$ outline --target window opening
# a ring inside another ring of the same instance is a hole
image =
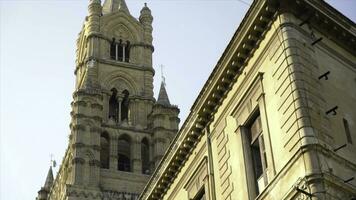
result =
[[[203,187],[203,190],[202,188],[200,192],[199,190],[199,192],[193,200],[206,200],[206,197],[205,190]]]
[[[114,37],[110,45],[110,58],[117,61],[125,62],[129,62],[130,58],[130,42],[128,41],[126,41],[126,45],[121,39],[117,42]]]
[[[131,170],[131,150],[130,139],[127,137],[129,136],[124,136],[118,139],[118,169],[119,171],[123,171],[130,172]]]
[[[348,143],[351,144],[352,144],[352,139],[350,130],[348,121],[344,118],[343,117],[343,122],[346,136],[347,140]]]
[[[125,58],[124,62],[129,62],[130,54],[130,42],[128,41],[127,40],[126,45],[124,52],[124,60]]]
[[[147,138],[144,138],[141,142],[141,152],[142,168],[142,173],[145,174],[150,174],[149,156],[149,144]]]
[[[265,185],[265,175],[267,167],[267,163],[265,147],[262,131],[262,127],[261,120],[259,113],[258,114],[252,122],[250,126],[249,127],[249,133],[250,147],[253,165],[255,180],[254,179],[255,184],[256,194],[258,195],[264,187]]]
[[[111,89],[112,94],[109,100],[109,119],[113,119],[114,121],[118,122],[119,104],[118,106],[117,97],[117,91],[114,87],[113,89]]]
[[[107,133],[105,132],[101,134],[100,141],[100,158],[101,168],[108,169],[109,169],[109,161],[110,155],[109,157],[110,150],[109,145],[110,147],[109,138],[109,137]]]
[[[116,59],[116,45],[115,38],[113,38],[110,46],[110,55],[111,59],[117,60]]]
[[[129,92],[126,90],[125,90],[121,93],[125,96],[124,97],[121,104],[121,120],[123,121],[128,120],[129,106]]]

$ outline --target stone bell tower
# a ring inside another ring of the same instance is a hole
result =
[[[150,9],[145,5],[142,9],[138,20],[131,15],[124,0],[105,0],[103,6],[100,0],[90,0],[86,19],[77,41],[76,78],[76,88],[73,95],[70,129],[69,144],[58,173],[54,180],[46,185],[47,196],[43,191],[39,194],[41,200],[49,199],[53,200],[102,199],[114,200],[119,199],[136,199],[176,133],[178,129],[179,120],[178,116],[179,112],[178,107],[171,105],[164,84],[162,83],[157,102],[153,95],[153,82],[154,70],[152,66],[152,54],[154,50],[152,43],[152,23],[153,19]]]

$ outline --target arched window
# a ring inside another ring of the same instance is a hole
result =
[[[115,38],[113,38],[110,46],[110,55],[111,59],[117,60],[116,59],[116,43]]]
[[[105,132],[101,134],[100,141],[100,158],[101,168],[108,169],[109,169],[110,150],[110,146],[109,137],[107,133]]]
[[[113,89],[111,89],[112,94],[109,100],[109,120],[110,118],[117,122],[118,120],[119,106],[117,100],[117,91],[114,87]]]
[[[124,60],[125,58],[124,62],[129,62],[130,54],[130,42],[128,41],[126,42],[125,51],[125,55],[124,53],[125,57]]]
[[[126,90],[125,90],[121,93],[124,95],[121,105],[121,120],[123,121],[128,120],[129,106],[129,92]]]
[[[130,42],[128,41],[126,41],[126,44],[120,39],[117,43],[114,37],[110,45],[110,58],[117,61],[125,62],[129,62],[130,56]]]
[[[144,138],[141,142],[141,153],[142,169],[142,173],[145,174],[150,174],[150,170],[149,155],[149,143],[147,139],[148,138]]]
[[[131,144],[130,146],[131,141],[129,137],[126,135],[122,136],[121,136],[118,141],[118,170],[130,172],[131,170]]]
[[[122,61],[123,61],[123,57],[124,47],[122,43],[122,39],[121,41],[120,39],[117,47],[117,59],[115,60]]]

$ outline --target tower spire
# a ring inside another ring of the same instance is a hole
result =
[[[165,84],[162,80],[159,93],[158,97],[157,104],[168,106],[170,106],[171,105],[169,100],[167,92],[165,86]]]
[[[51,166],[48,172],[44,186],[44,188],[45,188],[49,190],[52,186],[54,178],[53,177],[53,173],[52,166]]]
[[[108,14],[116,11],[119,10],[123,11],[129,14],[130,14],[129,10],[125,1],[126,0],[105,0],[104,4],[103,5],[103,14]]]

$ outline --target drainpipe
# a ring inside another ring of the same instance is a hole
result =
[[[206,142],[208,154],[208,172],[210,179],[209,183],[210,187],[211,199],[216,200],[216,193],[214,173],[213,156],[211,143],[210,132],[209,125],[207,125],[206,129],[205,127]]]

